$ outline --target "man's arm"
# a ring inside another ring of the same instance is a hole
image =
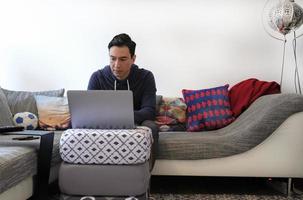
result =
[[[97,74],[98,72],[97,71],[93,73],[90,78],[87,89],[90,90],[97,90],[101,89],[100,83],[98,79],[98,74]]]
[[[156,99],[155,95],[151,94],[145,94],[142,100],[143,102],[144,100],[144,106],[143,103],[140,110],[138,110],[134,111],[134,116],[136,125],[137,124],[141,124],[143,121],[148,120],[154,120],[155,118],[155,103],[156,105],[155,97]]]
[[[138,110],[134,111],[134,116],[136,125],[137,124],[141,124],[143,121],[148,120],[153,120],[155,119],[156,111],[156,86],[154,77],[152,73],[149,73],[144,84],[144,92],[141,101],[141,106],[140,110]]]

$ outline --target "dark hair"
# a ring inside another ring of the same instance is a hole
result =
[[[112,39],[108,45],[108,49],[109,49],[113,46],[117,46],[120,47],[124,46],[128,47],[129,51],[130,51],[131,57],[133,57],[135,53],[136,43],[133,41],[132,40],[129,35],[128,35],[124,33],[117,35]]]

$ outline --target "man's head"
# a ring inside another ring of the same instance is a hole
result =
[[[136,57],[135,52],[136,43],[133,41],[131,39],[128,35],[123,33],[123,34],[116,35],[110,42],[108,45],[110,60],[110,67],[112,72],[115,76],[116,78],[120,80],[124,80],[129,75],[132,64],[134,64],[135,60]]]

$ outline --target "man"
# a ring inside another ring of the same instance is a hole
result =
[[[152,167],[154,163],[154,160],[157,149],[158,137],[158,129],[156,125],[153,121],[155,117],[156,95],[156,87],[153,73],[140,67],[134,64],[136,59],[135,50],[136,44],[127,34],[123,33],[118,35],[117,35],[112,39],[108,45],[110,61],[110,65],[105,66],[104,68],[93,73],[89,81],[88,90],[130,90],[133,92],[134,102],[134,119],[136,124],[151,127],[154,141],[152,149]]]

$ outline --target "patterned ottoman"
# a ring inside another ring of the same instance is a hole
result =
[[[61,165],[59,171],[59,187],[61,191],[61,199],[83,199],[83,197],[88,195],[92,199],[104,199],[104,197],[115,197],[125,199],[148,199],[148,193],[150,178],[150,167],[149,162],[151,147],[153,140],[151,129],[147,127],[141,126],[133,129],[70,129],[63,132],[60,141],[60,155],[64,161]]]
[[[135,129],[70,129],[63,132],[60,141],[60,154],[62,159],[67,163],[80,164],[138,164],[143,163],[149,159],[151,150],[151,146],[153,141],[151,129],[143,126],[139,126]]]

